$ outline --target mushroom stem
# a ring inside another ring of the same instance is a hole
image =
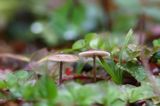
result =
[[[93,76],[95,82],[96,80],[96,56],[94,54],[93,59]]]
[[[60,62],[60,66],[59,77],[59,84],[61,84],[62,80],[62,74],[63,66],[63,62]]]

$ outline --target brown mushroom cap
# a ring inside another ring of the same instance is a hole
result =
[[[48,60],[52,61],[61,62],[75,62],[80,59],[78,57],[74,55],[64,54],[54,54],[56,55],[52,55],[48,57]]]
[[[13,54],[7,53],[1,53],[0,56],[0,58],[9,58],[23,61],[25,62],[29,62],[30,60],[28,57],[20,55]]]
[[[110,53],[105,51],[99,50],[90,50],[88,51],[87,51],[79,53],[80,56],[87,57],[99,56],[103,57],[110,56]]]

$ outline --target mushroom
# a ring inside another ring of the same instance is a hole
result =
[[[80,59],[78,57],[74,55],[64,54],[56,54],[54,55],[48,56],[48,60],[51,61],[59,62],[60,64],[59,78],[59,84],[61,84],[62,80],[62,74],[63,66],[63,62],[69,62],[70,63],[75,62]]]
[[[87,51],[79,53],[79,57],[80,56],[88,58],[86,57],[92,57],[93,59],[93,70],[92,70],[94,81],[96,81],[96,57],[102,58],[103,57],[110,56],[110,53],[105,51],[99,50],[91,50]]]
[[[18,60],[26,62],[29,62],[31,60],[29,58],[21,55],[12,54],[8,53],[0,53],[0,58],[9,58]]]

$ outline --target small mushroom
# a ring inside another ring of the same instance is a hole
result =
[[[62,74],[63,66],[63,62],[69,62],[70,63],[75,62],[80,59],[78,57],[74,55],[64,54],[54,54],[56,55],[52,55],[48,57],[48,60],[51,61],[59,62],[60,64],[59,78],[59,84],[61,84],[62,80]]]
[[[29,62],[31,60],[29,58],[21,55],[12,54],[8,53],[0,53],[0,58],[9,58],[18,60],[26,62]]]
[[[92,70],[94,81],[96,81],[96,57],[100,57],[100,58],[108,56],[110,56],[110,53],[105,51],[99,50],[90,50],[88,51],[87,51],[79,53],[79,56],[86,57],[86,58],[89,57],[87,58],[92,57],[93,59],[93,72]]]

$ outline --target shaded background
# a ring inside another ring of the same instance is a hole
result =
[[[140,42],[144,41],[149,44],[154,39],[158,38],[160,34],[160,24],[159,26],[160,18],[160,0],[0,0],[0,52],[28,53],[36,50],[42,48],[47,47],[51,49],[58,49],[70,47],[76,40],[84,37],[87,33],[92,32],[102,33],[105,32],[112,33],[106,36],[111,36],[114,34],[119,37],[123,36],[123,34],[127,33],[130,28],[132,28],[140,39]]]

